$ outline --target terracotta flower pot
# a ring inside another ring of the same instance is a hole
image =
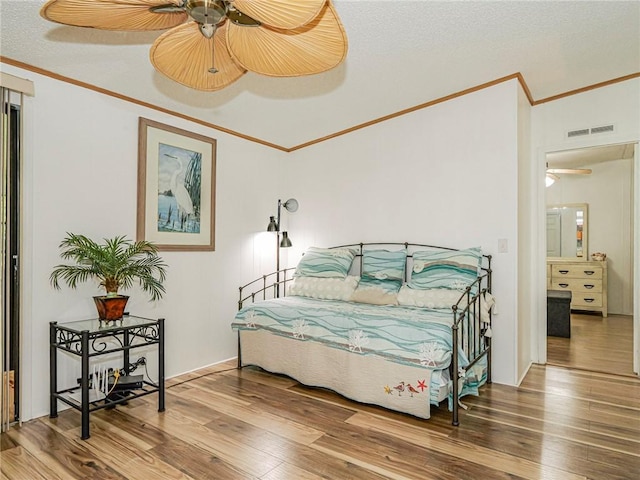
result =
[[[93,296],[100,320],[109,321],[122,319],[129,296],[119,295],[115,296]]]

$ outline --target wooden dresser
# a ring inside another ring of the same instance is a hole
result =
[[[547,290],[571,291],[572,295],[571,306],[572,310],[601,312],[603,317],[607,317],[607,261],[580,261],[560,259],[547,259]]]

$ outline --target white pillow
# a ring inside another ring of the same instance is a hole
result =
[[[462,294],[458,291],[444,288],[440,289],[433,289],[417,290],[404,285],[398,293],[397,297],[399,305],[439,309],[449,309],[458,302]],[[480,295],[479,308],[480,320],[484,323],[491,323],[490,311],[495,305],[495,299],[488,291]],[[458,305],[459,309],[466,308],[466,297]]]
[[[399,305],[432,308],[450,308],[459,301],[462,293],[459,291],[446,288],[424,289],[413,289],[404,284],[400,289],[397,296]]]
[[[359,280],[359,276],[347,276],[343,278],[302,277],[295,277],[288,287],[288,295],[330,300],[339,300],[348,301],[358,285]]]

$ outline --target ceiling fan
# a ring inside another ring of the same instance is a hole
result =
[[[592,169],[580,168],[549,168],[547,163],[546,176],[546,187],[550,186],[556,181],[561,178],[557,175],[563,174],[567,174],[588,175],[592,173]]]
[[[347,50],[346,33],[330,0],[50,0],[41,9],[40,14],[45,19],[62,24],[108,30],[141,31],[170,29],[157,38],[150,50],[151,63],[160,72],[175,81],[191,88],[207,91],[216,91],[233,83],[248,71],[275,77],[288,77],[317,74],[332,69],[344,60]]]

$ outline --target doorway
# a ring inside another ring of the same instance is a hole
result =
[[[0,188],[6,207],[2,209],[2,218],[0,218],[1,265],[0,282],[3,294],[0,314],[1,326],[0,339],[2,382],[0,404],[1,431],[6,431],[11,424],[20,420],[20,342],[21,336],[20,323],[20,271],[19,266],[20,244],[20,204],[21,128],[21,102],[13,100],[17,96],[7,90],[1,89],[3,93],[0,125],[2,133],[2,154],[0,158]]]
[[[552,213],[547,216],[547,259],[572,262],[591,261],[594,253],[607,253],[605,269],[609,271],[602,286],[609,313],[593,313],[583,306],[571,310],[571,338],[550,337],[546,339],[547,363],[574,368],[628,375],[634,375],[634,334],[638,318],[634,319],[635,304],[634,293],[634,258],[638,255],[634,250],[634,204],[637,199],[634,171],[637,167],[637,144],[631,143],[586,148],[546,154],[547,169],[553,169],[555,182],[545,188],[546,204],[565,205],[580,203],[588,205],[589,228],[577,235],[584,233],[585,249],[581,258],[567,258],[556,248],[560,241],[557,237],[563,235],[561,221]],[[584,286],[597,290],[601,286],[596,282],[589,282]],[[589,296],[597,300],[597,292]],[[573,232],[573,244],[577,240]],[[640,212],[635,211],[635,219]]]

